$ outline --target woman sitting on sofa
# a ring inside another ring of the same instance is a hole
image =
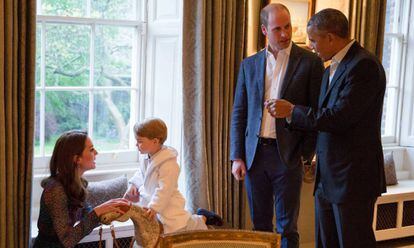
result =
[[[86,132],[74,130],[66,132],[60,136],[55,145],[50,162],[50,176],[42,181],[43,192],[41,198],[38,225],[39,233],[34,242],[34,247],[73,247],[84,237],[90,233],[93,229],[99,225],[99,216],[108,212],[116,211],[123,214],[129,209],[130,201],[123,199],[116,199],[110,200],[94,208],[93,209],[85,204],[87,182],[82,176],[84,172],[95,168],[95,158],[97,154],[92,142]]]

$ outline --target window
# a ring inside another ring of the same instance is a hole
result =
[[[401,65],[404,69],[401,76],[403,79],[403,84],[400,88],[402,89],[402,93],[399,98],[402,98],[401,117],[400,116],[401,121],[400,140],[400,145],[405,146],[409,146],[414,147],[414,80],[414,24],[411,20],[407,25],[406,29],[408,34],[404,39],[404,44],[406,47],[406,51],[403,52],[405,60]],[[412,16],[410,17],[406,17],[405,20],[412,19],[414,16],[414,1],[405,1],[404,6],[405,12],[412,10],[408,13]]]
[[[404,55],[407,48],[408,19],[409,7],[409,1],[387,0],[386,12],[385,29],[382,63],[386,72],[387,79],[387,83],[383,109],[382,124],[381,131],[383,138],[383,143],[398,143],[398,132],[402,94],[405,67],[404,65],[405,57]]]
[[[48,174],[48,163],[56,140],[62,132],[72,129],[82,129],[87,130],[99,152],[96,169],[87,173],[87,179],[93,181],[111,178],[121,175],[132,176],[136,170],[139,159],[132,130],[134,123],[151,116],[162,118],[167,124],[169,131],[166,144],[175,147],[181,155],[182,113],[181,51],[182,47],[182,0],[37,0],[36,80],[35,151],[32,196],[32,215],[33,221],[37,220],[42,189],[40,185],[41,179]],[[32,227],[32,234],[38,233],[35,223]]]
[[[179,66],[181,58],[181,1],[107,0],[37,0],[36,104],[35,137],[35,174],[46,173],[47,164],[56,140],[63,132],[72,129],[80,129],[87,130],[100,154],[97,158],[98,168],[114,169],[114,164],[122,164],[122,168],[136,168],[137,156],[134,136],[132,130],[134,123],[150,116],[157,116],[165,120],[170,130],[167,143],[181,150],[181,67]]]
[[[56,140],[62,132],[72,129],[80,129],[87,130],[99,151],[127,151],[135,148],[131,126],[138,120],[140,91],[141,60],[144,55],[141,47],[145,41],[142,35],[145,24],[141,17],[142,2],[134,0],[89,1],[47,0],[38,1],[37,31],[36,82],[36,106],[35,157],[50,157]]]

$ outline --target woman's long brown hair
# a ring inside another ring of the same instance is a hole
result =
[[[50,177],[42,180],[41,184],[43,188],[51,178],[60,182],[63,186],[68,198],[69,208],[75,210],[82,207],[86,196],[86,191],[87,181],[81,177],[78,172],[75,156],[81,156],[84,149],[87,138],[88,137],[87,132],[78,130],[72,130],[62,134],[56,142],[50,162],[49,166],[50,168]]]

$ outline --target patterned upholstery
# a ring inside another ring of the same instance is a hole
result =
[[[124,215],[114,212],[105,214],[100,217],[100,221],[104,224],[109,224],[114,220],[123,222],[129,219],[133,221],[135,228],[135,236],[136,242],[135,247],[141,246],[145,248],[152,248],[156,247],[163,248],[280,248],[280,234],[264,232],[229,229],[214,229],[179,232],[163,234],[162,225],[154,218],[149,220],[145,215],[145,211],[138,206],[132,205],[129,210]]]
[[[280,235],[273,233],[251,231],[243,230],[221,229],[216,229],[214,230],[199,230],[195,231],[179,232],[161,235],[160,244],[160,248],[280,248]]]
[[[389,153],[384,154],[384,168],[386,183],[387,186],[391,185],[395,185],[398,184],[397,176],[396,173],[396,169],[394,160],[393,156],[393,152],[389,152]]]
[[[116,198],[122,198],[127,189],[128,184],[128,180],[126,176],[121,176],[116,178],[95,182],[89,182],[87,187],[88,193],[86,197],[86,203],[92,207],[95,207],[109,200]]]
[[[170,247],[179,248],[269,248],[272,246],[268,243],[258,243],[248,242],[222,241],[215,242],[210,240],[207,244],[206,242],[195,241],[193,242],[188,242],[183,244],[179,244],[173,245]]]

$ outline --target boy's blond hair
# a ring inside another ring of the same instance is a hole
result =
[[[167,127],[163,120],[162,120],[158,118],[149,118],[140,123],[136,123],[134,126],[134,132],[136,137],[138,136],[145,137],[150,139],[154,139],[155,138],[159,139],[160,144],[163,144],[167,138]]]

